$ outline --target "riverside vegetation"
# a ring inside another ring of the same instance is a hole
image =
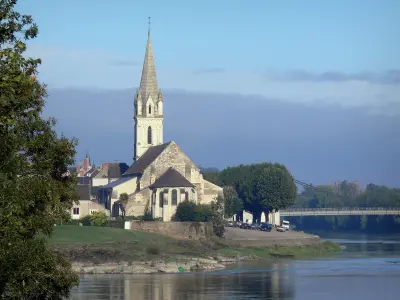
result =
[[[200,240],[189,240],[175,239],[167,236],[154,233],[133,231],[118,228],[90,226],[64,225],[56,227],[54,234],[49,240],[49,245],[58,253],[68,258],[76,271],[86,273],[140,273],[163,272],[178,272],[178,267],[183,266],[184,270],[207,270],[223,268],[225,263],[232,263],[240,260],[261,259],[275,259],[277,254],[303,258],[321,255],[340,250],[337,244],[329,242],[321,242],[303,246],[281,247],[258,247],[250,248],[230,245],[222,238],[213,236]]]

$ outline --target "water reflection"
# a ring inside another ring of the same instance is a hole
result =
[[[251,272],[238,269],[209,273],[202,273],[161,275],[102,275],[82,277],[80,286],[75,290],[71,299],[111,299],[156,300],[204,300],[227,299],[294,299],[294,274],[290,268],[291,262],[273,262],[258,268],[251,267]]]

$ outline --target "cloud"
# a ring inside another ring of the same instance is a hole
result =
[[[373,183],[400,186],[400,159],[398,155],[400,151],[400,116],[390,116],[379,114],[370,114],[367,107],[347,107],[327,103],[315,105],[278,101],[259,96],[246,96],[235,94],[205,93],[164,89],[165,112],[164,127],[164,141],[174,140],[199,165],[222,168],[226,166],[264,161],[277,161],[285,164],[297,179],[315,184],[328,183],[338,179],[358,180],[363,184]],[[58,119],[57,130],[69,136],[75,136],[80,140],[78,160],[83,157],[88,149],[97,163],[119,160],[131,163],[133,150],[133,107],[132,98],[135,89],[118,90],[63,89],[50,89],[45,112],[47,116],[54,116]],[[119,145],[111,148],[107,145]]]
[[[229,95],[235,94],[259,96],[263,99],[270,99],[293,103],[301,103],[313,106],[317,105],[332,104],[348,107],[368,108],[369,111],[378,114],[400,115],[400,97],[399,70],[392,70],[377,74],[370,72],[351,74],[336,72],[328,72],[317,74],[306,71],[292,71],[284,73],[274,72],[263,72],[224,70],[220,68],[203,69],[197,70],[171,68],[164,64],[157,67],[157,75],[160,89],[177,89],[200,93],[215,93]],[[31,45],[28,54],[42,58],[43,62],[40,68],[40,78],[51,87],[56,88],[74,87],[83,88],[123,89],[135,87],[140,82],[141,70],[141,64],[128,63],[121,67],[121,62],[133,62],[141,60],[142,52],[135,57],[128,57],[124,54],[101,51],[93,51],[89,49],[67,49],[51,47],[43,45]]]
[[[267,73],[266,77],[271,80],[292,81],[302,81],[325,82],[334,82],[357,81],[373,83],[381,84],[396,85],[400,84],[400,70],[397,70],[388,70],[380,73],[366,72],[356,73],[350,74],[332,71],[316,74],[318,73],[313,73],[302,70],[294,70],[283,74],[279,74],[271,72]]]

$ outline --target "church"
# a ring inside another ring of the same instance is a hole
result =
[[[140,216],[147,212],[151,212],[153,218],[159,218],[165,221],[170,221],[176,210],[177,205],[183,201],[192,201],[199,204],[208,204],[215,200],[218,195],[222,195],[222,188],[204,179],[199,168],[180,148],[174,141],[164,142],[163,135],[163,124],[164,116],[163,112],[164,102],[163,94],[158,86],[154,59],[149,29],[140,85],[134,96],[134,144],[133,163],[123,174],[121,178],[105,185],[99,189],[98,202],[104,206],[114,217],[124,212],[126,216]],[[130,197],[126,203],[120,203],[119,198],[124,192]]]

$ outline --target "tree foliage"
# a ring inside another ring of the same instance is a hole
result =
[[[242,200],[239,197],[234,187],[230,186],[225,186],[224,188],[223,186],[224,204],[224,214],[225,218],[232,218],[235,214],[240,213],[242,212],[244,208]]]
[[[31,17],[20,14],[14,10],[15,0],[1,0],[0,5],[0,167],[0,292],[2,299],[60,299],[69,295],[70,288],[78,282],[78,277],[71,270],[69,262],[47,249],[44,241],[39,236],[51,235],[56,221],[69,219],[69,211],[77,197],[75,189],[77,179],[67,174],[67,167],[74,162],[76,141],[57,136],[54,130],[55,119],[42,119],[41,115],[45,104],[46,87],[36,79],[37,69],[41,59],[25,58],[26,41],[37,37],[38,29]]]
[[[234,167],[229,167],[223,170],[219,176],[219,180],[226,186],[233,186],[238,196],[242,201],[245,210],[253,213],[259,221],[262,212],[268,213],[273,210],[278,210],[284,208],[293,204],[296,198],[296,194],[297,188],[293,181],[292,176],[285,166],[277,163],[261,163],[249,165],[241,165]]]

